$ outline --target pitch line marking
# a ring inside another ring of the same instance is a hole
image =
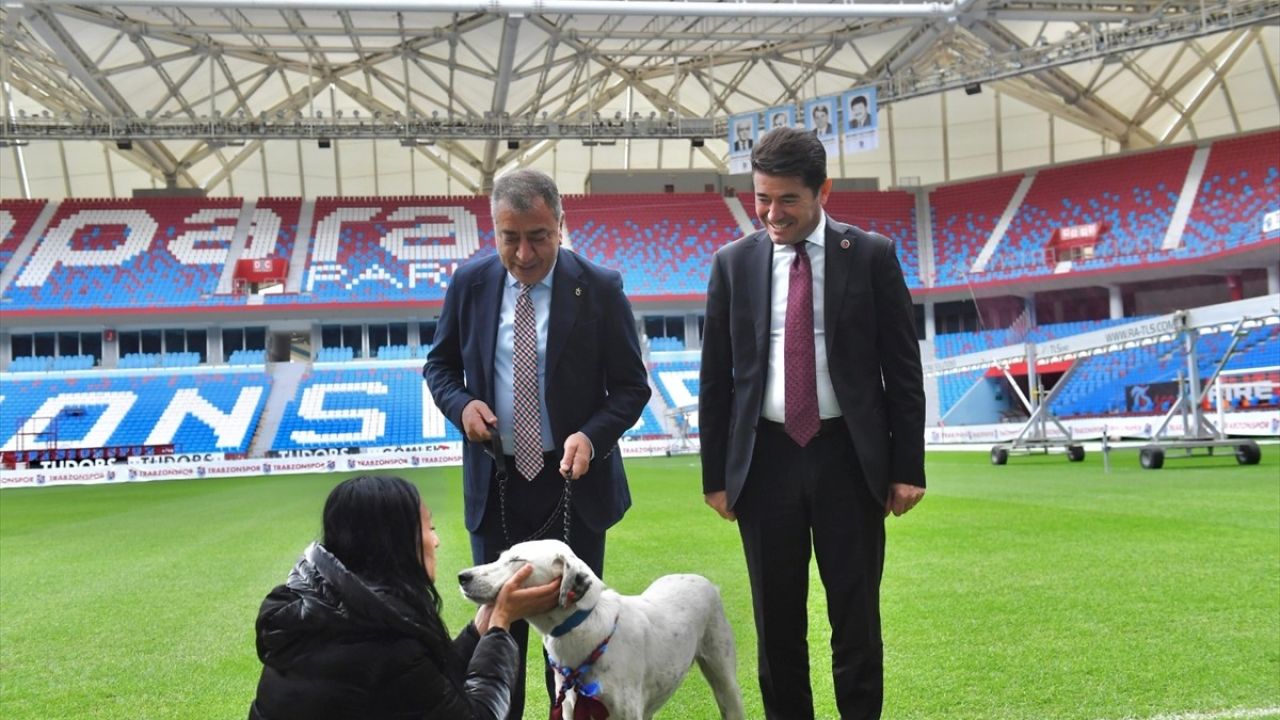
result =
[[[1172,714],[1164,714],[1143,718],[1138,718],[1134,716],[1127,716],[1120,720],[1244,720],[1280,716],[1280,707],[1268,707],[1270,708],[1235,709],[1201,712],[1192,712]]]

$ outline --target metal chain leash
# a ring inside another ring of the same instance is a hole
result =
[[[509,474],[498,434],[494,432],[487,452],[495,462],[495,472],[499,485],[500,522],[504,537],[508,546],[521,542],[543,538],[553,527],[557,514],[562,515],[563,542],[570,544],[571,504],[571,481],[567,476],[564,480],[564,484],[559,500],[546,519],[538,529],[521,540],[513,542],[511,536],[507,519],[506,491]]]

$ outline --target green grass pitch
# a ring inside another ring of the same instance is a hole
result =
[[[929,492],[921,506],[904,518],[890,519],[882,598],[886,664],[886,718],[1109,720],[1212,712],[1217,717],[1279,717],[1280,695],[1280,458],[1269,445],[1259,466],[1238,467],[1230,456],[1170,462],[1160,471],[1142,471],[1133,452],[1116,453],[1108,475],[1097,452],[1075,465],[1060,456],[1012,457],[1008,466],[993,469],[983,453],[930,453]],[[0,493],[0,716],[8,720],[64,718],[244,718],[261,668],[254,653],[253,626],[257,605],[319,531],[322,500],[343,474],[10,490]],[[719,584],[738,642],[739,674],[750,718],[762,717],[755,674],[755,644],[748,585],[736,529],[703,505],[696,457],[627,460],[635,506],[609,536],[605,579],[621,593],[637,594],[656,576],[676,572],[700,572]],[[458,468],[406,470],[432,506],[441,537],[440,584],[450,628],[458,629],[472,613],[450,578],[469,563]],[[819,716],[834,719],[825,610],[815,569],[811,574],[811,671]],[[660,718],[717,718],[707,685],[695,669]],[[533,702],[525,718],[546,718],[545,706]]]

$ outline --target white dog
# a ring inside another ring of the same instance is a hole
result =
[[[695,660],[711,687],[723,718],[739,720],[745,717],[741,693],[736,677],[736,653],[732,631],[726,620],[718,589],[704,577],[688,574],[664,576],[653,582],[641,596],[623,596],[610,589],[562,542],[553,539],[519,543],[501,554],[496,562],[467,569],[458,574],[463,595],[477,604],[492,602],[505,582],[526,563],[534,568],[525,585],[544,584],[561,575],[560,604],[548,613],[527,618],[543,637],[544,646],[556,668],[557,697],[563,700],[562,718],[572,718],[574,702],[602,702],[612,720],[643,720],[652,717],[673,694]]]

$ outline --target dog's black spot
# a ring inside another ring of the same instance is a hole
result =
[[[580,599],[585,596],[591,585],[591,574],[579,572],[574,576],[572,586],[572,590],[576,597]]]

